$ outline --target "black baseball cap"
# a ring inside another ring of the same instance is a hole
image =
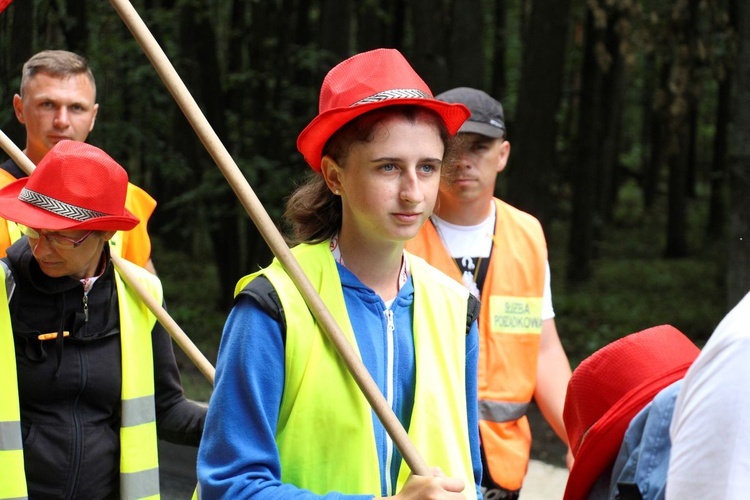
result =
[[[439,100],[450,103],[460,103],[468,107],[471,112],[471,117],[459,128],[459,133],[475,133],[494,138],[505,137],[506,129],[502,104],[482,90],[466,87],[459,87],[444,92],[434,97]]]

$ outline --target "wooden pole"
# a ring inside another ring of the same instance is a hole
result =
[[[419,475],[430,475],[430,470],[409,439],[405,430],[354,350],[345,337],[325,305],[294,257],[286,243],[238,167],[207,120],[167,57],[130,2],[126,0],[109,0],[112,5],[140,45],[202,142],[227,180],[261,234],[300,292],[312,313],[336,349],[376,414],[413,473]]]

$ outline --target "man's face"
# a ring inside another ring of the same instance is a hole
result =
[[[95,88],[86,74],[81,74],[59,78],[43,73],[38,73],[27,82],[23,97],[14,95],[14,108],[17,118],[26,128],[26,154],[36,164],[58,142],[65,139],[84,141],[94,126],[98,106],[95,102]]]
[[[497,176],[506,166],[510,150],[510,144],[502,138],[493,138],[473,133],[462,133],[463,147],[459,158],[451,172],[441,183],[440,196],[449,198],[456,202],[474,201],[484,198],[491,199],[493,195]]]

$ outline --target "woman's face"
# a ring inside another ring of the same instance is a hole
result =
[[[324,158],[323,172],[329,186],[334,192],[338,190],[342,200],[342,232],[349,231],[364,241],[375,243],[387,240],[403,242],[414,237],[433,210],[440,183],[440,173],[444,147],[438,128],[432,120],[417,117],[413,122],[397,114],[389,117],[378,123],[373,130],[372,140],[351,145],[345,158],[339,163],[328,157]]]
[[[106,243],[115,232],[108,232],[94,231],[75,248],[59,248],[54,245],[47,236],[48,235],[54,239],[59,236],[71,240],[77,241],[84,237],[88,231],[58,231],[36,230],[42,236],[37,238],[29,236],[29,243],[34,257],[45,274],[51,277],[69,276],[76,279],[81,279],[95,276],[100,262],[103,248]]]

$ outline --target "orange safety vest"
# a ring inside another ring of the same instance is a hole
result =
[[[151,243],[147,228],[147,223],[155,208],[157,203],[147,192],[132,183],[128,183],[127,195],[125,202],[125,207],[140,220],[139,224],[130,231],[119,231],[110,241],[111,250],[117,255],[144,268],[151,256]],[[119,244],[121,249],[115,248]]]
[[[491,258],[481,294],[481,307],[479,317],[480,349],[478,373],[479,417],[480,435],[490,477],[499,485],[510,490],[521,489],[528,465],[531,440],[531,432],[525,412],[534,394],[542,322],[541,315],[547,256],[546,242],[540,223],[534,217],[511,206],[496,198],[496,219]],[[413,240],[406,243],[407,250],[421,257],[459,282],[463,282],[460,270],[442,242],[433,223],[428,221]]]
[[[6,249],[20,236],[20,232],[16,229],[9,225],[13,223],[2,218],[0,218],[0,258],[5,257],[6,255]],[[17,180],[14,176],[5,170],[0,169],[0,188],[4,187],[9,184]]]

